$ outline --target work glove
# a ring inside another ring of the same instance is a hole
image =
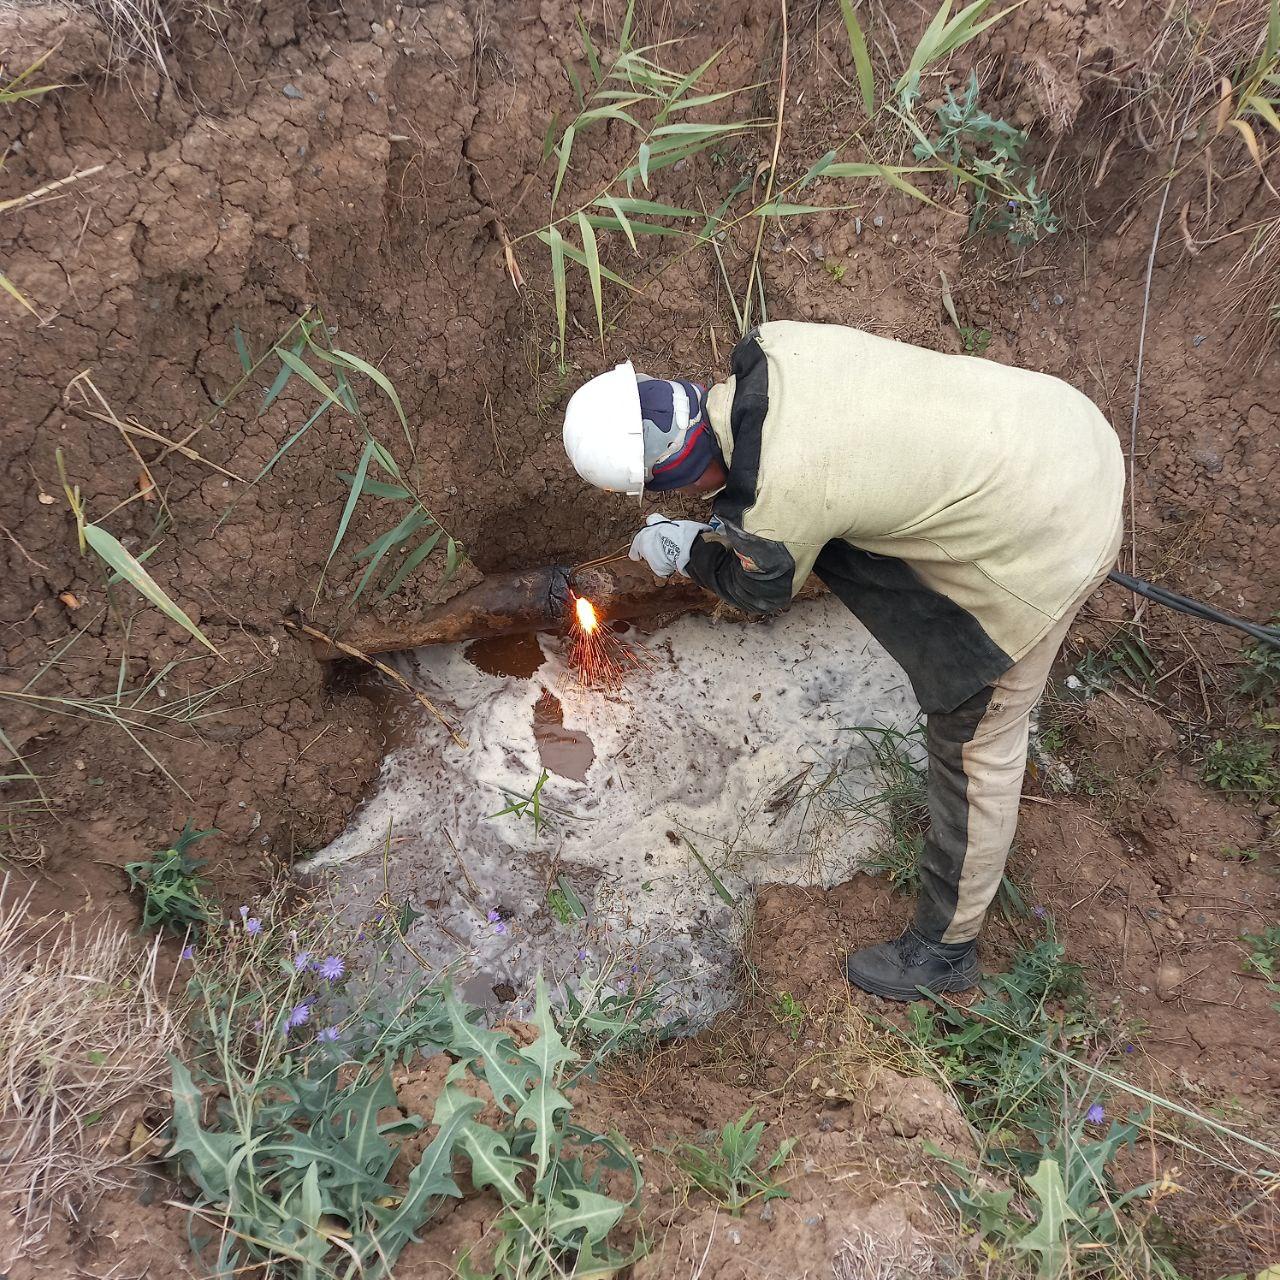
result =
[[[685,575],[695,537],[713,526],[694,521],[670,519],[656,513],[649,516],[644,527],[634,537],[629,552],[629,558],[634,561],[646,560],[654,574],[665,579],[675,571]]]

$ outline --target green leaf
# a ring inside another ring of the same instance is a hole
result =
[[[220,653],[188,616],[160,587],[136,558],[111,534],[100,526],[88,522],[83,529],[84,539],[100,558],[125,581],[131,585],[214,654],[221,657]]]
[[[243,371],[247,374],[252,371],[253,363],[243,336],[237,324],[233,324],[233,342],[242,366]]]
[[[448,582],[453,578],[461,564],[465,559],[465,552],[460,544],[451,537],[449,537],[446,550],[446,562],[445,573],[442,580],[442,585]]]
[[[570,1102],[557,1086],[559,1069],[566,1063],[577,1061],[576,1055],[564,1044],[551,1012],[545,981],[539,973],[536,986],[535,1009],[531,1022],[540,1032],[538,1039],[521,1051],[521,1058],[534,1068],[535,1082],[515,1117],[516,1128],[525,1123],[532,1124],[534,1131],[532,1150],[535,1157],[535,1176],[540,1185],[550,1169],[553,1152],[559,1147],[557,1114],[571,1110]]]
[[[582,238],[586,263],[598,325],[598,330],[602,354],[604,350],[604,324],[601,279],[601,268],[595,231],[584,212],[579,210],[577,217]]]
[[[606,205],[616,212],[621,212],[691,219],[700,216],[696,211],[638,198],[619,198],[607,197],[594,203],[598,206]]]
[[[353,353],[336,348],[329,351],[316,347],[312,347],[321,357],[335,363],[339,360],[345,363],[351,368],[366,375],[375,383],[392,404],[401,425],[412,455],[416,455],[416,449],[400,399],[391,381],[378,369]]]
[[[1026,1177],[1027,1184],[1035,1193],[1039,1202],[1039,1217],[1034,1227],[1015,1241],[1015,1248],[1021,1252],[1033,1252],[1039,1255],[1038,1275],[1047,1279],[1061,1276],[1070,1258],[1070,1248],[1065,1229],[1067,1221],[1079,1221],[1078,1215],[1068,1205],[1061,1167],[1053,1158],[1043,1158],[1035,1173]]]
[[[688,839],[684,837],[684,842],[710,881],[713,888],[722,901],[732,908],[736,906],[735,899],[714,871]]]
[[[649,189],[649,172],[652,149],[648,142],[641,144],[638,153],[638,163],[639,175],[646,190]]]
[[[363,483],[363,492],[370,495],[396,500],[409,500],[413,498],[411,491],[404,487],[366,478]],[[348,485],[354,485],[355,477],[352,473],[344,472],[338,472],[338,478]]]
[[[797,216],[817,214],[849,208],[854,206],[826,206],[780,203],[775,201],[759,208],[756,212],[756,216],[765,217],[774,217]]]
[[[332,388],[295,353],[278,347],[274,349],[284,364],[335,405],[345,410],[346,407]]]
[[[562,1244],[584,1243],[593,1244],[602,1241],[619,1221],[626,1209],[625,1204],[593,1191],[583,1189],[565,1188],[548,1204],[547,1229]],[[581,1242],[577,1237],[581,1231]]]
[[[558,326],[559,346],[559,363],[563,369],[566,361],[565,341],[567,314],[567,294],[564,244],[563,238],[556,225],[552,224],[547,228],[548,242],[550,248],[555,308]]]
[[[359,561],[372,557],[378,559],[415,532],[433,518],[424,509],[415,504],[414,508],[407,513],[394,527],[381,535],[373,541],[353,553],[353,559]]]
[[[282,360],[280,369],[264,397],[260,412],[265,412],[279,395],[293,374],[292,368]],[[290,350],[295,354],[300,354],[306,342],[305,333],[296,339]]]
[[[797,190],[802,190],[812,182],[816,177],[821,176],[834,161],[837,153],[834,149],[829,151],[811,166],[797,186]]]
[[[325,563],[326,570],[334,557],[346,534],[350,521],[363,489],[370,461],[374,455],[376,442],[368,438],[362,451],[356,471],[351,483],[350,491],[344,507],[330,552]]]
[[[401,520],[399,524],[353,556],[357,561],[366,556],[370,556],[369,562],[352,596],[352,603],[358,600],[373,578],[381,561],[392,548],[412,535],[432,518],[420,508],[416,508]]]
[[[553,115],[548,124],[543,143],[540,164],[544,164],[555,148],[555,139],[559,118],[558,113]]]
[[[408,555],[396,573],[377,598],[379,602],[394,594],[403,584],[414,570],[429,556],[438,543],[444,532],[442,528],[437,527],[415,550]]]
[[[445,1007],[454,1033],[451,1051],[462,1059],[479,1064],[481,1075],[488,1085],[497,1105],[508,1114],[512,1112],[511,1102],[525,1099],[531,1073],[529,1064],[524,1061],[516,1044],[510,1037],[477,1024],[473,1019],[483,1015],[460,1003],[450,986],[444,992]]]
[[[395,1209],[389,1211],[377,1206],[372,1210],[379,1221],[379,1229],[360,1251],[360,1262],[369,1262],[376,1258],[384,1265],[380,1274],[387,1274],[401,1251],[434,1209],[433,1201],[439,1197],[461,1198],[461,1192],[452,1175],[453,1157],[463,1131],[472,1122],[471,1115],[482,1106],[480,1099],[470,1099],[474,1107],[460,1107],[447,1115],[438,1128],[436,1135],[409,1176],[405,1193]]]
[[[597,84],[601,84],[604,78],[596,51],[580,11],[575,11],[575,18],[580,34],[583,48],[594,80]]]
[[[864,106],[869,117],[874,113],[874,83],[873,72],[865,37],[853,8],[852,0],[840,0],[840,6],[846,29]]]
[[[509,1141],[496,1131],[482,1124],[472,1122],[460,1131],[460,1143],[472,1162],[471,1179],[476,1188],[489,1187],[496,1190],[505,1204],[523,1203],[526,1199],[517,1180],[526,1163],[511,1154]],[[437,1101],[433,1124],[442,1125],[459,1108],[464,1109],[469,1117],[482,1108],[481,1102],[447,1082]]]
[[[239,1136],[233,1133],[205,1131],[201,1125],[203,1098],[185,1065],[170,1054],[169,1059],[172,1076],[172,1097],[174,1142],[168,1154],[172,1157],[190,1157],[183,1161],[184,1168],[210,1200],[225,1200],[229,1192],[228,1171],[240,1146]]]
[[[587,214],[586,216],[593,228],[607,230],[621,230],[625,235],[629,232],[633,234],[679,238],[691,234],[684,229],[643,222],[633,219],[624,227],[617,219],[610,216],[598,214]]]
[[[569,880],[562,874],[557,877],[557,882],[570,912],[575,918],[585,919],[587,914],[585,906]]]
[[[552,196],[552,204],[553,208],[559,193],[568,167],[573,145],[575,133],[575,124],[571,123],[566,129],[560,141],[558,149],[559,161]]]
[[[611,196],[605,196],[602,202],[597,200],[596,204],[602,204],[612,210],[616,217],[619,229],[623,231],[630,245],[633,252],[638,253],[635,237],[630,222],[616,199]]]

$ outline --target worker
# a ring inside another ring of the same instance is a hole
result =
[[[681,573],[738,609],[764,615],[787,605],[812,571],[905,669],[926,719],[929,825],[920,859],[920,885],[912,923],[898,938],[856,949],[843,961],[847,980],[869,993],[897,1000],[917,999],[919,988],[961,992],[980,979],[976,939],[1002,878],[1016,824],[1032,714],[1073,617],[1113,566],[1122,536],[1123,463],[1115,432],[1091,400],[1060,379],[970,356],[942,354],[841,326],[783,321],[761,324],[733,349],[728,380],[715,385],[645,377],[626,362],[582,385],[568,403],[564,426],[565,451],[580,476],[600,488],[639,498],[644,492],[714,495],[707,522],[651,514],[629,549],[661,578]]]

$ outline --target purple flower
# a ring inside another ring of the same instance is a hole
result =
[[[255,917],[251,917],[245,920],[244,926],[247,933],[251,936],[256,936],[261,933],[263,925],[260,919]]]
[[[616,986],[619,993],[625,994],[628,989],[628,983],[625,978],[621,978],[616,981]]]
[[[589,959],[589,952],[584,948],[579,948],[577,952],[577,959],[580,961],[585,961]]]
[[[311,1014],[310,1004],[304,1002],[294,1006],[288,1014],[286,1022],[286,1029],[292,1029],[302,1025],[309,1021]]]
[[[507,934],[507,925],[500,921],[493,924],[493,930],[495,934],[502,935]]]
[[[1037,905],[1033,907],[1033,915],[1038,919],[1044,920],[1048,914],[1047,909],[1041,905]]]
[[[338,1041],[340,1037],[340,1033],[339,1028],[334,1024],[323,1029],[318,1033],[316,1038],[318,1042],[331,1043]]]
[[[321,977],[330,982],[337,981],[345,974],[345,963],[341,956],[329,955],[316,968]]]
[[[1124,1048],[1124,1053],[1131,1053],[1135,1051],[1135,1045],[1131,1044],[1127,1044]]]
[[[489,923],[497,923],[501,921],[502,917],[500,911],[495,908],[491,908],[487,914],[487,919]]]
[[[312,958],[311,953],[307,951],[298,951],[293,958],[293,964],[296,971],[300,972],[306,969],[310,965]]]
[[[1086,1113],[1086,1120],[1091,1124],[1097,1125],[1102,1124],[1105,1119],[1105,1111],[1103,1107],[1100,1103],[1095,1103],[1090,1107]]]
[[[189,944],[181,950],[181,959],[190,961],[194,959],[195,953],[195,949],[194,945]]]

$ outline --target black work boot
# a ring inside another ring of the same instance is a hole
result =
[[[909,927],[900,938],[866,947],[851,953],[846,957],[843,968],[849,982],[867,992],[892,1000],[911,1001],[921,997],[918,988],[924,987],[936,992],[963,991],[976,985],[981,975],[975,941],[951,944],[928,941]]]

